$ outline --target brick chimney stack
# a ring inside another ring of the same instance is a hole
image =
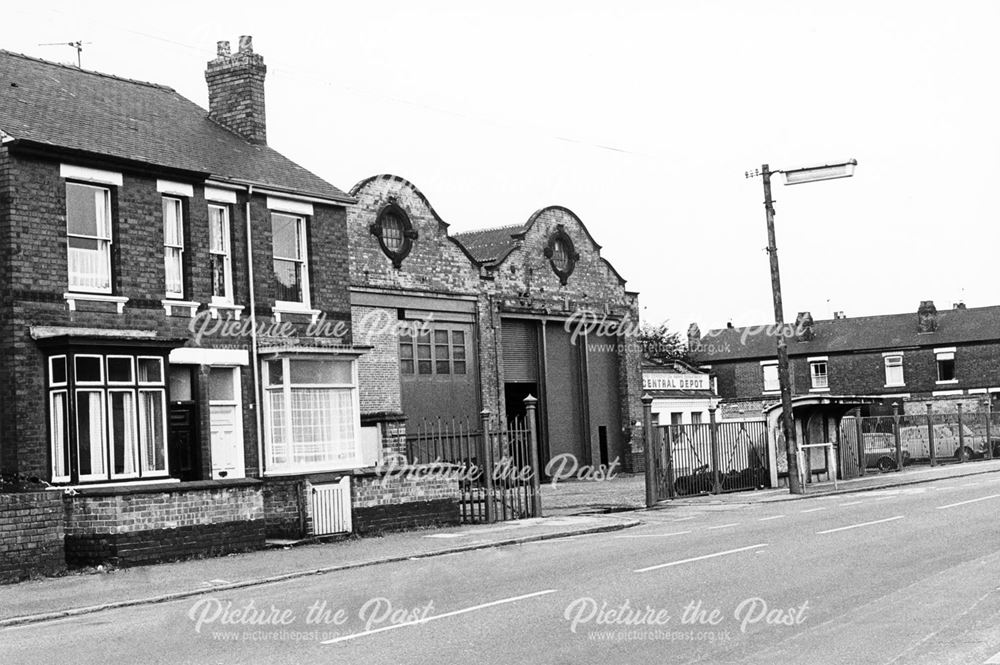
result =
[[[699,326],[695,323],[691,323],[687,331],[688,349],[694,351],[700,348],[701,335]]]
[[[810,312],[799,312],[796,318],[795,327],[795,335],[797,340],[805,342],[812,340],[814,337],[814,332],[813,328],[814,322]]]
[[[933,301],[921,301],[917,314],[918,318],[918,333],[927,333],[936,332],[938,325],[937,311]]]
[[[266,144],[266,132],[264,82],[266,71],[262,56],[253,53],[252,36],[240,36],[238,52],[232,55],[229,41],[217,42],[217,58],[208,62],[205,74],[209,92],[209,117],[254,144]]]

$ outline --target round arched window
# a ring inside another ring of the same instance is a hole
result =
[[[544,251],[545,257],[549,259],[552,269],[559,278],[562,285],[566,284],[569,277],[574,270],[577,262],[580,258],[574,247],[572,240],[562,225],[558,225],[549,237],[549,241]]]
[[[370,231],[377,238],[383,252],[392,261],[395,268],[400,268],[402,262],[411,250],[413,241],[417,238],[417,234],[404,210],[394,203],[390,203],[381,210],[375,222],[370,227]]]

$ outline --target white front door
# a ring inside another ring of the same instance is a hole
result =
[[[240,391],[240,369],[231,367],[211,367],[209,376],[212,472],[213,479],[245,477],[244,453]]]

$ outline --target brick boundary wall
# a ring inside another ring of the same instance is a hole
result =
[[[17,582],[35,574],[46,575],[56,575],[66,570],[64,547],[64,507],[62,493],[55,491],[32,492],[0,494],[0,583]]]
[[[357,476],[352,479],[353,530],[359,534],[377,533],[437,525],[456,524],[460,522],[458,481],[439,477],[399,476],[386,477],[374,474],[370,476]]]
[[[167,486],[84,490],[67,498],[65,550],[69,565],[92,565],[105,562],[124,566],[159,562],[197,556],[212,556],[264,548],[265,524],[261,483],[255,480],[187,483],[174,488]]]

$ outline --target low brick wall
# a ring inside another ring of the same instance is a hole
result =
[[[51,575],[60,573],[66,569],[64,550],[64,506],[62,493],[55,491],[32,492],[0,494],[0,583],[16,581],[26,578],[33,574]]]
[[[196,556],[215,556],[232,552],[259,549],[264,546],[265,524],[261,483],[255,480],[214,481],[145,487],[82,490],[68,500],[65,539],[66,561],[72,565],[90,565],[107,562],[119,565],[136,565]]]
[[[404,472],[387,476],[375,475],[352,478],[353,531],[360,534],[375,533],[436,525],[456,524],[460,523],[458,482],[447,478],[415,474],[409,475]]]

